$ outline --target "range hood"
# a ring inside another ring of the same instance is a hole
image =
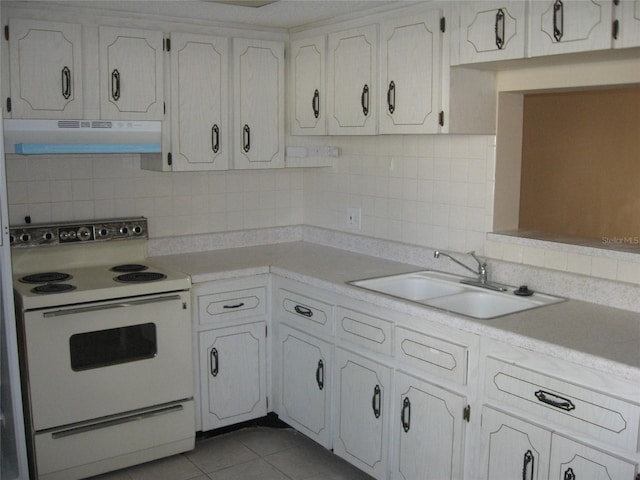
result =
[[[4,135],[5,153],[27,155],[50,154],[87,154],[132,153],[161,153],[161,121],[116,121],[94,120],[36,120],[6,119],[4,123]]]

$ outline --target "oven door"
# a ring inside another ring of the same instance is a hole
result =
[[[100,302],[25,312],[23,322],[31,410],[32,429],[38,431],[193,397],[193,386],[189,291],[136,297],[116,301]]]

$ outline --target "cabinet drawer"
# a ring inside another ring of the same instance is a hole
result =
[[[337,322],[337,336],[343,339],[355,344],[383,354],[391,355],[392,345],[392,322],[356,311],[337,306],[336,314]]]
[[[435,337],[400,327],[396,329],[395,349],[397,357],[400,361],[439,377],[450,380],[463,385],[467,383],[467,347],[449,342]]]
[[[556,425],[561,425],[608,443],[633,451],[637,451],[640,407],[626,401],[559,379],[489,357],[486,366],[485,388],[487,397],[545,419]]]
[[[279,291],[279,313],[281,316],[280,321],[285,320],[290,320],[301,326],[305,326],[318,329],[328,334],[332,334],[332,306],[324,302],[296,293],[283,289]]]
[[[238,317],[246,318],[244,317],[264,315],[266,311],[266,291],[264,287],[257,288],[253,288],[198,296],[198,306],[199,322],[203,324],[220,321],[229,320]]]

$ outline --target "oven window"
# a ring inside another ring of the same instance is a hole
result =
[[[138,325],[90,332],[72,335],[70,341],[71,368],[75,371],[80,371],[146,359],[154,357],[157,352],[156,327],[152,322]]]

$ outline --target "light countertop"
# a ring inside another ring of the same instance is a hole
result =
[[[197,283],[260,274],[272,273],[357,299],[480,335],[488,337],[634,381],[640,383],[640,313],[574,300],[487,320],[480,320],[447,312],[347,285],[347,281],[424,270],[420,267],[306,242],[293,242],[251,247],[234,248],[151,257],[151,261],[190,275],[193,283]]]

